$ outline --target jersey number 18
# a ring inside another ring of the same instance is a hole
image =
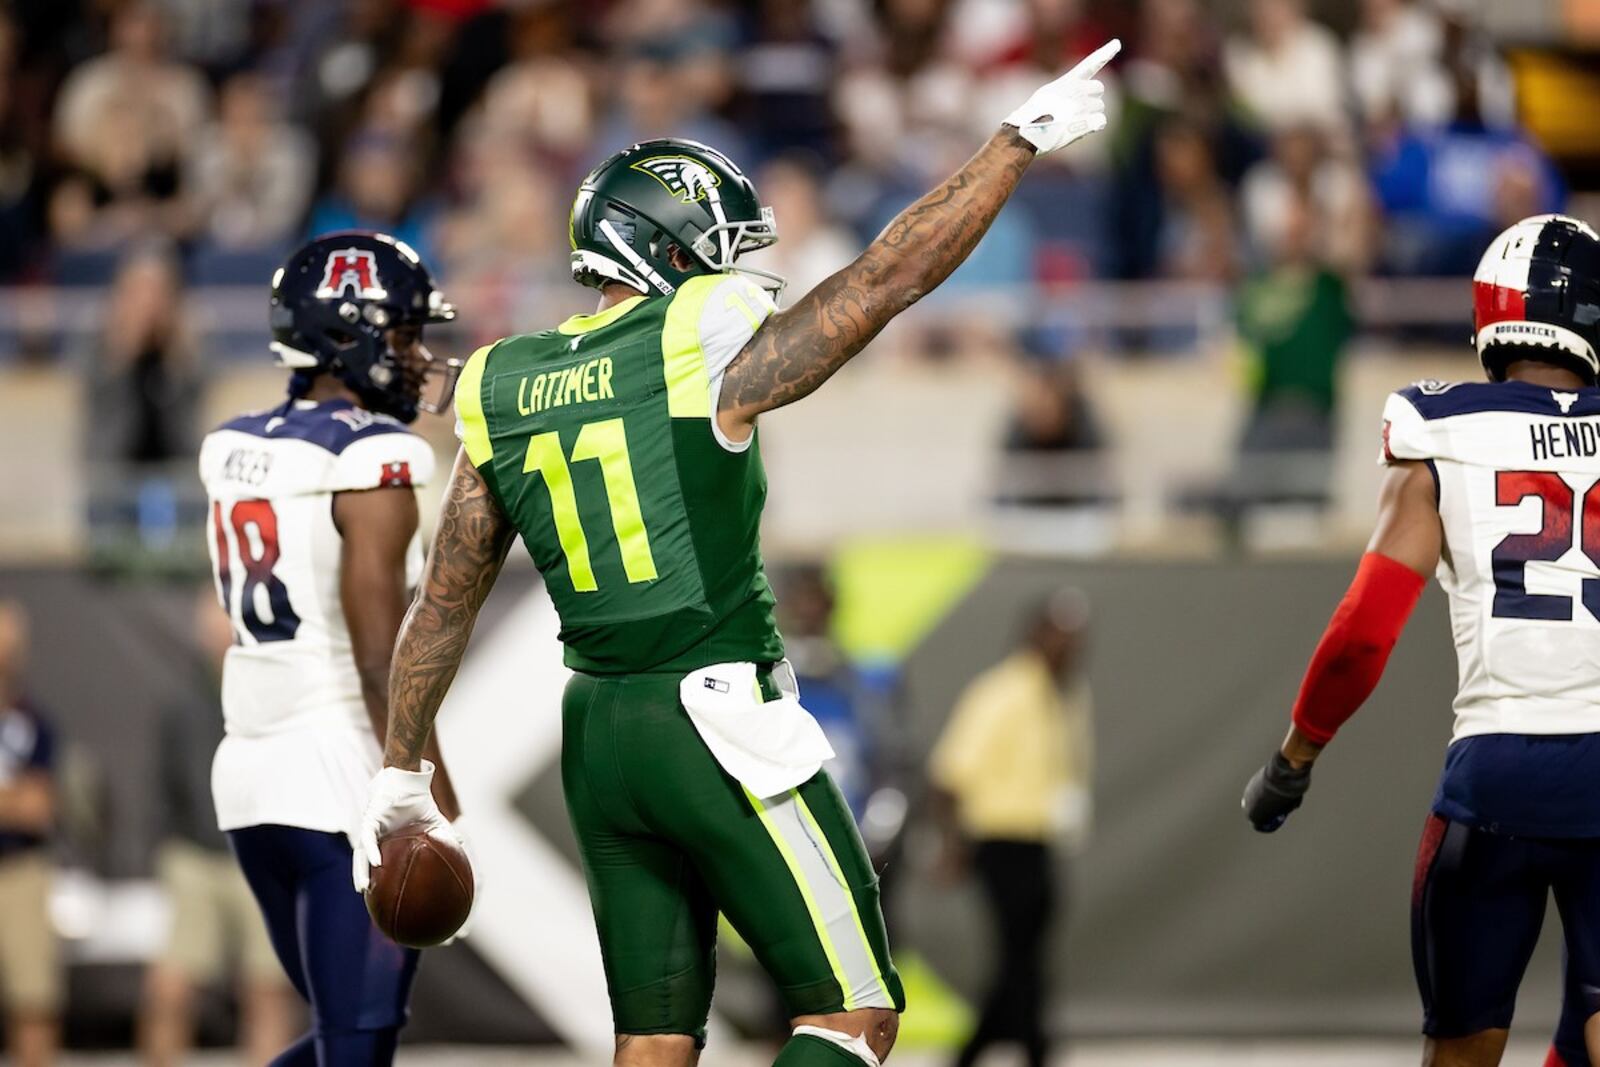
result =
[[[229,614],[241,644],[246,633],[258,643],[293,640],[301,621],[291,605],[286,584],[273,571],[280,557],[277,516],[269,500],[244,500],[234,503],[228,511],[228,523],[232,530],[231,546],[224,525],[224,505],[219,501],[212,505],[212,525],[215,542],[215,576],[221,602]],[[243,577],[235,610],[233,584],[236,564]],[[268,615],[263,617],[257,597],[265,595]]]

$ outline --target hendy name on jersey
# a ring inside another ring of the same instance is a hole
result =
[[[1536,461],[1575,457],[1594,457],[1600,454],[1600,432],[1591,421],[1562,421],[1561,422],[1533,423],[1528,426],[1531,439],[1532,458]]]

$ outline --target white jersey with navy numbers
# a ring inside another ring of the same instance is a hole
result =
[[[224,662],[222,703],[227,733],[213,765],[213,789],[220,826],[225,830],[270,823],[333,832],[348,832],[358,820],[370,777],[379,769],[381,752],[367,716],[340,599],[342,539],[333,521],[333,495],[337,492],[424,485],[434,471],[432,448],[398,421],[343,401],[303,402],[234,419],[206,436],[200,455],[200,474],[209,497],[208,540],[218,595],[233,623],[236,639]],[[419,537],[410,545],[406,573],[412,584],[421,576],[422,552]]]
[[[1436,575],[1448,596],[1459,667],[1454,738],[1496,734],[1552,735],[1600,732],[1600,407],[1600,389],[1557,390],[1517,381],[1498,383],[1420,383],[1390,396],[1384,412],[1384,461],[1426,460],[1435,475],[1445,548]]]

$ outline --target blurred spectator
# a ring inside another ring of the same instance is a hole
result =
[[[1236,276],[1240,263],[1232,197],[1217,170],[1211,145],[1200,127],[1177,120],[1158,131],[1154,145],[1156,174],[1161,201],[1157,270],[1166,278],[1227,283]]]
[[[1018,66],[1033,72],[1063,72],[1082,58],[1101,46],[1112,34],[1088,14],[1086,0],[1024,0],[1025,19],[1020,28],[1021,32],[1005,40],[985,65],[992,69]]]
[[[1045,962],[1058,909],[1060,861],[1053,846],[1059,839],[1081,842],[1089,829],[1092,770],[1092,709],[1081,657],[1088,623],[1088,602],[1080,590],[1062,588],[1024,618],[1025,634],[1017,651],[973,680],[963,691],[930,757],[929,772],[936,810],[944,832],[943,873],[953,877],[970,866],[982,884],[999,942],[995,976],[984,998],[977,1027],[955,1061],[958,1067],[971,1067],[990,1045],[1003,1042],[1021,1043],[1030,1067],[1043,1067],[1049,1054],[1043,1012],[1047,997]]]
[[[1267,264],[1287,238],[1286,232],[1299,204],[1311,204],[1318,224],[1313,239],[1313,251],[1319,262],[1346,274],[1365,271],[1371,259],[1371,201],[1365,177],[1357,167],[1328,153],[1325,132],[1312,124],[1298,124],[1285,127],[1272,140],[1272,154],[1247,173],[1240,193],[1246,233],[1257,263]]]
[[[1331,31],[1307,17],[1303,0],[1249,0],[1248,35],[1230,40],[1225,52],[1227,74],[1235,96],[1270,130],[1292,123],[1313,123],[1329,131],[1343,127],[1343,62],[1339,42]]]
[[[1017,376],[1013,414],[1004,441],[1006,483],[1001,502],[1032,506],[1066,505],[1093,502],[1104,497],[1098,466],[1070,462],[1074,459],[1088,459],[1103,446],[1103,434],[1082,383],[1076,361],[1037,359],[1024,363]]]
[[[845,126],[850,154],[870,169],[881,172],[922,160],[930,132],[968,130],[972,87],[972,74],[948,56],[949,0],[879,0],[874,5],[876,32],[863,41],[855,41],[834,95],[835,107]]]
[[[269,248],[290,239],[306,210],[315,174],[314,144],[305,132],[282,121],[261,77],[245,72],[226,81],[220,95],[218,121],[205,130],[194,147],[192,189],[201,233],[218,245],[231,248]]]
[[[465,199],[440,222],[437,242],[443,274],[448,277],[451,293],[459,293],[460,327],[471,332],[474,346],[523,330],[539,318],[538,305],[528,306],[529,301],[547,300],[552,289],[570,290],[565,203],[569,190],[550,175],[524,141],[505,141],[479,122],[464,122],[456,154],[457,178]]]
[[[811,0],[759,0],[750,19],[752,26],[738,58],[739,124],[752,140],[755,154],[764,159],[785,151],[803,150],[826,160],[837,160],[840,150],[838,123],[833,113],[832,94],[837,68],[836,46],[818,27]]]
[[[76,66],[62,86],[55,110],[55,133],[60,152],[77,170],[57,189],[51,204],[52,230],[62,242],[107,244],[124,241],[154,231],[180,235],[185,219],[180,202],[184,160],[210,110],[209,90],[198,72],[165,56],[162,18],[153,4],[136,0],[117,9],[111,20],[112,51]]]
[[[140,465],[190,459],[194,449],[194,426],[199,384],[196,347],[186,322],[178,263],[167,246],[152,244],[133,249],[122,262],[102,315],[102,331],[90,380],[89,410],[95,412],[90,452],[98,458]]]
[[[295,94],[291,115],[303,121],[315,121],[341,130],[340,118],[349,119],[349,112],[358,106],[362,96],[395,48],[406,19],[400,0],[351,0],[343,4],[292,4],[295,40],[283,59],[294,73],[288,85]]]
[[[1386,255],[1390,268],[1399,272],[1438,275],[1471,275],[1483,248],[1499,229],[1526,214],[1559,211],[1566,196],[1563,183],[1551,160],[1518,129],[1488,124],[1479,108],[1477,82],[1470,70],[1455,69],[1456,112],[1452,122],[1440,127],[1407,128],[1393,122],[1373,128],[1369,164],[1375,190],[1388,224]]]
[[[245,58],[250,45],[255,0],[157,0],[164,15],[173,53],[212,72],[220,74],[238,66]]]
[[[434,212],[431,201],[417,194],[420,177],[415,154],[403,139],[392,133],[368,132],[350,140],[340,164],[338,189],[322,197],[313,208],[308,229],[310,236],[345,229],[379,230],[403,240],[427,260],[432,254],[431,230]]]
[[[240,1020],[238,1048],[251,1067],[267,1064],[294,1036],[291,989],[278,962],[257,906],[217,823],[210,784],[212,759],[225,731],[218,697],[223,656],[235,640],[231,623],[218,604],[214,590],[207,585],[197,597],[195,621],[198,680],[188,699],[168,705],[161,718],[158,757],[162,835],[156,867],[170,907],[170,930],[164,953],[147,969],[139,1041],[144,1063],[152,1067],[172,1067],[185,1061],[194,1043],[197,990],[226,978],[236,978]]]
[[[1442,25],[1441,51],[1436,65],[1428,69],[1433,76],[1417,85],[1419,95],[1406,117],[1413,122],[1438,125],[1469,109],[1487,126],[1503,128],[1516,124],[1515,92],[1511,72],[1481,24],[1481,4],[1476,0],[1431,0]]]
[[[105,305],[101,329],[88,374],[88,410],[93,411],[85,453],[91,464],[90,518],[97,546],[106,547],[135,531],[146,548],[165,548],[176,539],[178,526],[185,518],[178,493],[179,480],[191,476],[201,382],[198,354],[185,318],[178,264],[170,250],[162,245],[143,245],[132,250],[122,261]]]
[[[0,601],[0,988],[3,992],[9,1060],[21,1067],[43,1067],[54,1062],[58,1041],[58,1016],[63,986],[59,943],[50,919],[48,902],[52,873],[48,847],[55,816],[55,739],[51,727],[27,701],[23,692],[23,675],[27,652],[28,626],[23,609],[14,602]]]
[[[716,147],[742,166],[749,165],[750,156],[747,145],[733,126],[712,112],[708,103],[703,64],[696,51],[679,51],[692,45],[668,40],[660,42],[639,41],[622,55],[617,71],[613,107],[598,129],[594,149],[597,157],[641,141],[663,137],[686,137]]]
[[[868,697],[862,680],[835,642],[831,631],[835,602],[832,588],[824,569],[815,565],[799,565],[784,572],[778,583],[779,604],[786,651],[795,672],[804,705],[820,723],[836,755],[827,768],[859,822],[865,813],[867,802],[880,777],[881,768],[876,765],[875,727],[880,725],[869,721]]]
[[[1326,454],[1332,452],[1337,373],[1343,354],[1356,329],[1346,282],[1318,254],[1327,223],[1310,197],[1292,192],[1272,248],[1270,266],[1243,284],[1238,297],[1238,327],[1241,341],[1250,355],[1254,397],[1252,411],[1241,444],[1241,466],[1233,486],[1247,500],[1323,499],[1326,492]]]
[[[209,111],[209,91],[199,72],[166,56],[164,23],[158,7],[148,0],[131,0],[116,8],[111,21],[111,50],[76,66],[61,87],[55,114],[56,136],[61,147],[75,160],[93,157],[95,142],[119,122],[131,122],[145,135],[152,159],[174,160],[184,144],[198,132]]]
[[[1220,48],[1209,17],[1196,0],[1142,0],[1139,36],[1121,74],[1126,93],[1113,135],[1115,170],[1112,180],[1106,269],[1112,277],[1128,279],[1152,278],[1168,272],[1165,236],[1171,199],[1158,145],[1163,131],[1174,124],[1183,124],[1203,138],[1210,163],[1205,167],[1231,188],[1260,155],[1257,143],[1241,121],[1222,74]]]
[[[1410,121],[1441,121],[1445,116],[1437,112],[1437,87],[1444,74],[1440,61],[1443,45],[1443,27],[1432,7],[1422,0],[1361,0],[1359,25],[1350,42],[1349,69],[1351,85],[1363,116],[1370,118],[1395,113]]]
[[[12,280],[29,264],[38,234],[40,161],[28,140],[24,118],[25,102],[17,98],[19,76],[16,67],[18,49],[17,28],[7,12],[0,10],[0,281]]]
[[[773,208],[780,240],[774,245],[746,257],[752,266],[775,272],[787,279],[787,303],[799,298],[856,257],[860,245],[850,233],[828,219],[816,167],[805,157],[790,154],[765,165],[754,178],[763,203]]]
[[[1169,116],[1199,99],[1215,101],[1226,96],[1226,88],[1221,79],[1221,46],[1214,23],[1196,0],[1142,0],[1139,6],[1140,21],[1136,40],[1121,64],[1121,73],[1131,102],[1146,110]],[[1142,133],[1152,120],[1128,122],[1136,116],[1123,116],[1127,129],[1118,132],[1119,138]]]
[[[595,109],[588,73],[574,57],[575,45],[569,13],[557,5],[539,5],[516,10],[510,14],[510,62],[494,74],[486,86],[481,109],[482,136],[491,147],[497,141],[514,150],[543,150],[564,160],[590,162],[584,158],[594,133]]]

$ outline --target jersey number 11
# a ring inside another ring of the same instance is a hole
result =
[[[654,581],[658,576],[641,510],[622,418],[614,418],[583,425],[572,448],[570,463],[598,460],[609,501],[610,514],[625,573],[630,584]],[[568,457],[564,455],[558,433],[552,431],[531,436],[523,468],[523,474],[541,473],[550,498],[557,535],[566,559],[575,592],[594,592],[598,588],[589,553],[588,542],[580,517]]]

